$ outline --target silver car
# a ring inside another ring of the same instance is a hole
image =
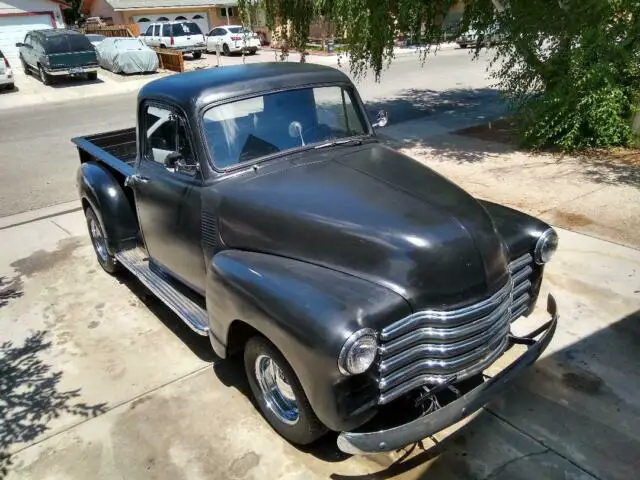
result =
[[[14,89],[14,78],[12,70],[8,60],[4,55],[2,51],[0,51],[0,89],[7,89],[11,90]]]

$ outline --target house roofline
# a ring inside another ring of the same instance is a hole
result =
[[[180,9],[191,8],[195,8],[206,9],[210,8],[231,7],[229,8],[237,7],[237,5],[219,4],[213,2],[208,5],[186,5],[166,7],[139,7],[117,8],[113,8],[114,11],[127,11],[150,10],[158,10],[160,9],[165,10]]]

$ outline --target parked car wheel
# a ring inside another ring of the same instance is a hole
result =
[[[28,65],[24,60],[22,56],[20,56],[20,60],[24,74],[27,75],[31,74],[30,73],[30,69]]]
[[[467,44],[466,43],[463,43],[459,44],[459,45],[461,49],[465,49],[467,48]]]
[[[251,50],[250,48],[250,55],[255,55],[257,53],[257,49],[256,48],[252,48]]]
[[[88,80],[93,81],[97,80],[98,76],[97,72],[90,72],[86,75],[88,75]]]
[[[224,44],[223,45],[223,53],[225,56],[229,56],[230,55],[230,51],[229,47],[226,43]]]
[[[244,350],[244,359],[245,369],[251,389],[263,415],[269,423],[279,434],[292,443],[302,445],[312,443],[326,433],[328,429],[322,424],[313,411],[298,379],[293,370],[283,356],[275,346],[263,337],[255,336],[248,340]]]
[[[109,254],[106,243],[106,239],[99,221],[95,213],[91,207],[88,207],[85,212],[86,219],[90,237],[99,263],[105,271],[111,274],[117,273],[120,269],[120,265],[113,256]]]
[[[197,60],[198,58],[199,60],[202,56],[202,52],[200,51],[193,51],[192,54],[193,58]]]
[[[38,67],[40,79],[44,85],[50,85],[51,83],[51,78],[45,71],[42,66],[43,65],[39,65]]]

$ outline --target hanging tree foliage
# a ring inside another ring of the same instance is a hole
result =
[[[458,31],[474,29],[481,38],[500,38],[500,43],[492,52],[491,73],[510,102],[526,142],[537,147],[558,146],[566,150],[629,144],[633,138],[631,126],[640,91],[640,0],[463,0],[464,13]],[[454,0],[239,0],[242,12],[263,8],[266,13],[267,25],[280,34],[285,56],[290,47],[304,53],[308,38],[310,24],[320,17],[335,24],[336,33],[348,55],[352,74],[358,76],[371,69],[378,78],[392,59],[395,39],[399,33],[422,46],[422,58],[443,40],[443,18],[458,1]]]

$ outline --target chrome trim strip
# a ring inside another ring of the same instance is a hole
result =
[[[507,338],[507,328],[505,328],[504,335],[495,339],[491,342],[464,354],[447,360],[429,358],[420,360],[398,370],[387,376],[381,378],[378,383],[380,390],[384,391],[403,383],[408,378],[413,378],[420,375],[437,375],[448,376],[453,375],[457,376],[460,372],[475,365]]]
[[[424,357],[440,359],[447,359],[465,353],[502,335],[507,333],[507,328],[511,314],[505,313],[501,319],[494,325],[484,332],[476,336],[455,343],[447,344],[440,344],[426,343],[416,345],[388,359],[382,360],[379,365],[379,370],[381,374],[386,375],[414,361]]]
[[[516,285],[512,295],[513,298],[519,298],[522,294],[527,292],[531,287],[532,285],[531,283],[528,279],[526,280],[520,284]]]
[[[380,404],[386,404],[399,397],[418,387],[429,384],[433,385],[442,383],[451,377],[448,375],[430,375],[421,375],[403,384],[380,395],[378,402]],[[490,365],[499,357],[504,353],[508,345],[508,337],[505,336],[498,348],[481,361],[461,371],[456,374],[456,382],[472,376],[482,371]]]
[[[526,304],[516,310],[512,311],[511,318],[511,322],[515,321],[518,318],[526,312],[529,306]]]
[[[455,310],[426,310],[417,312],[402,319],[382,329],[380,336],[382,341],[388,341],[398,337],[424,324],[430,325],[445,325],[449,326],[456,325],[455,320],[466,321],[471,316],[484,314],[487,311],[498,306],[503,300],[509,296],[513,287],[513,281],[508,281],[503,287],[490,297],[472,305]]]
[[[527,304],[530,298],[530,296],[528,293],[524,293],[519,297],[514,300],[511,305],[511,310],[513,311],[518,309],[522,306]]]
[[[530,276],[533,271],[532,267],[530,266],[526,266],[515,274],[512,278],[514,285],[517,285]]]
[[[533,263],[533,256],[529,253],[521,256],[509,263],[509,269],[512,274],[517,270],[526,265]]]
[[[382,357],[392,355],[398,351],[413,345],[422,341],[428,341],[432,343],[438,342],[443,343],[460,340],[482,331],[496,323],[509,309],[510,305],[510,301],[506,301],[489,315],[472,322],[467,323],[457,327],[449,328],[426,327],[417,329],[407,335],[383,345],[378,349]]]

